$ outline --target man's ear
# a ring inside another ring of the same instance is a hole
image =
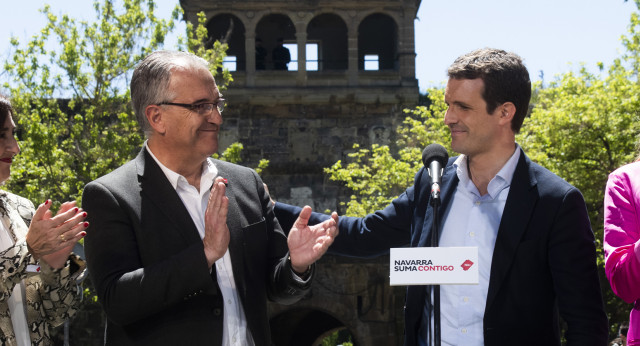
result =
[[[165,123],[164,123],[162,114],[160,106],[156,105],[148,105],[145,110],[145,115],[147,120],[154,132],[156,132],[163,135],[166,131]]]
[[[515,105],[511,102],[505,102],[505,103],[501,105],[498,109],[501,123],[506,123],[510,124],[512,120],[515,115],[516,109]]]

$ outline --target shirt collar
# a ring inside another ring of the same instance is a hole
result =
[[[145,140],[144,144],[146,149],[161,169],[174,189],[177,189],[178,185],[188,183],[185,177],[173,171],[160,162],[150,149],[148,145],[148,140]],[[213,180],[217,174],[217,169],[211,160],[207,159],[203,164],[202,174],[200,181],[200,191],[209,190],[213,184]]]
[[[520,155],[520,147],[516,142],[516,147],[514,152],[512,155],[496,175],[490,182],[487,189],[490,198],[495,198],[502,189],[509,187],[515,171]],[[467,159],[466,155],[462,154],[452,163],[456,169],[456,173],[460,181],[460,184],[470,191],[479,196],[479,193],[469,176],[468,172]]]

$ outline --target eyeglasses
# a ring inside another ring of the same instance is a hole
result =
[[[158,103],[158,105],[169,105],[182,107],[190,110],[197,113],[202,116],[206,116],[210,115],[213,111],[214,107],[216,108],[219,113],[222,113],[225,107],[226,103],[225,99],[220,98],[216,102],[210,103],[206,102],[204,103],[186,104],[182,103],[164,102]]]

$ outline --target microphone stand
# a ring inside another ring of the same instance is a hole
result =
[[[424,150],[422,155],[423,163],[429,174],[431,185],[430,203],[433,209],[433,217],[431,235],[431,242],[430,246],[435,248],[439,246],[439,214],[438,209],[441,204],[440,191],[440,186],[443,172],[448,160],[448,154],[445,148],[438,144],[434,143],[427,146]],[[434,346],[441,346],[441,325],[440,302],[440,284],[430,285],[433,290],[433,322],[434,331],[431,333],[428,341],[434,340]],[[431,331],[431,323],[429,323],[429,331]]]
[[[434,332],[432,335],[434,339],[434,346],[441,346],[441,325],[440,302],[440,285],[432,285],[433,291],[433,306]],[[438,210],[441,202],[439,197],[439,191],[437,197],[438,198],[431,198],[431,204],[433,208],[433,219],[431,235],[431,247],[439,247],[439,235],[438,233],[439,227]]]

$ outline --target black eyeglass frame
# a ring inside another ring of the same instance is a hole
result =
[[[203,116],[209,115],[214,110],[214,106],[221,115],[226,105],[226,99],[220,98],[214,102],[202,102],[191,104],[180,103],[168,102],[161,102],[156,105],[169,105],[182,107],[188,109],[197,113]]]

